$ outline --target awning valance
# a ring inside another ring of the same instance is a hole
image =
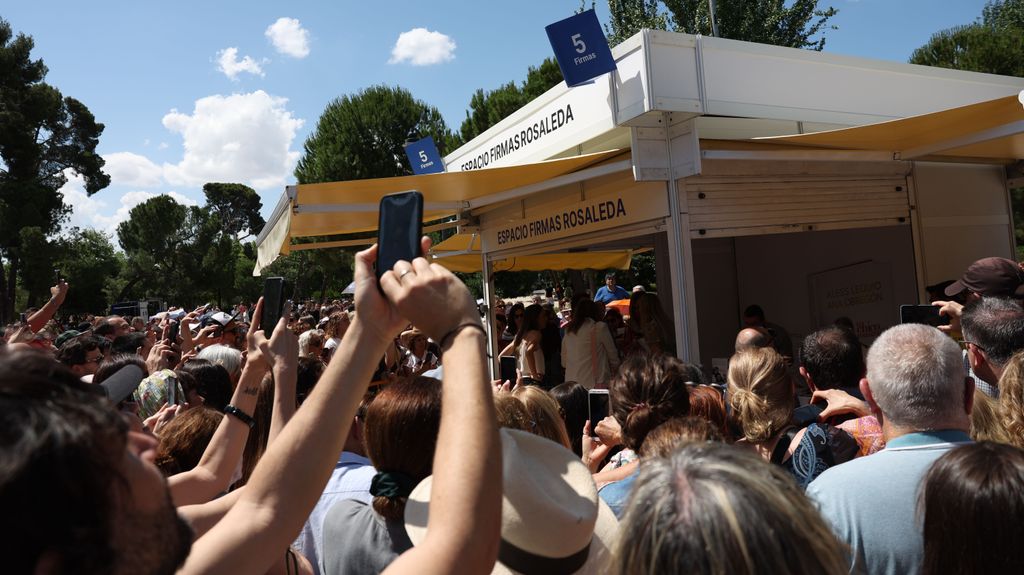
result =
[[[1020,94],[922,115],[868,125],[829,131],[777,137],[755,138],[760,142],[790,144],[803,146],[847,150],[881,151],[892,152],[895,160],[906,160],[928,157],[940,159],[961,159],[965,161],[992,161],[1010,163],[1024,158],[1024,90]]]
[[[480,206],[512,199],[517,192],[527,193],[546,182],[555,185],[572,182],[572,176],[579,171],[595,172],[587,177],[628,169],[631,165],[628,152],[615,150],[524,165],[471,171],[290,186],[257,239],[258,255],[254,276],[280,255],[289,253],[292,239],[308,238],[375,231],[377,226],[379,201],[382,196],[400,191],[417,190],[424,195],[424,221],[436,221]]]

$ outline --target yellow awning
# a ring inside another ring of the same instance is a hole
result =
[[[470,171],[302,185],[296,186],[295,212],[291,224],[291,238],[355,233],[376,230],[378,217],[376,206],[382,196],[400,191],[417,190],[423,194],[425,205],[424,221],[431,221],[456,214],[461,203],[500,192],[536,183],[592,165],[622,152],[612,151],[526,165]],[[319,206],[340,206],[366,204],[369,211],[320,211]]]
[[[494,271],[534,271],[579,269],[629,269],[633,250],[618,250],[595,252],[568,252],[530,255],[506,258],[492,261]],[[473,273],[482,271],[482,259],[479,236],[470,234],[456,234],[430,249],[435,261],[451,271]]]
[[[628,162],[628,151],[614,150],[524,165],[471,171],[291,186],[258,238],[258,262],[253,275],[258,274],[280,254],[288,253],[292,239],[370,232],[377,228],[379,199],[386,194],[416,189],[424,195],[424,221],[435,221],[481,205],[491,198],[500,202],[502,193],[521,189],[591,167],[617,156]]]
[[[883,151],[893,152],[895,159],[905,160],[926,157],[993,161],[1009,163],[1024,158],[1024,90],[1020,94],[918,116],[850,128],[815,133],[755,139],[762,142],[850,150]]]

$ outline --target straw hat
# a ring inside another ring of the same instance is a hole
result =
[[[579,574],[598,573],[608,562],[618,529],[618,523],[612,511],[598,496],[596,487],[588,469],[573,453],[556,443],[530,433],[502,428],[503,486],[501,543],[498,560],[492,573],[499,574],[514,573]],[[421,543],[426,535],[432,477],[427,477],[411,493],[405,509],[405,528],[414,545]]]

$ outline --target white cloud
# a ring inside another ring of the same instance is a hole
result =
[[[88,196],[84,189],[84,179],[70,170],[65,170],[68,181],[60,190],[64,196],[64,202],[72,208],[69,224],[81,228],[94,228],[115,237],[118,224],[128,219],[131,209],[151,198],[160,194],[144,191],[131,191],[122,195],[117,209],[111,214],[109,203],[94,196]],[[177,192],[171,191],[166,194],[181,204],[189,206],[199,205],[196,201]],[[108,194],[111,190],[107,189],[98,193]]]
[[[265,30],[265,35],[272,43],[278,52],[295,58],[305,58],[310,53],[309,42],[309,32],[302,27],[298,19],[283,17],[276,21]]]
[[[164,150],[168,148],[169,147],[167,143],[166,142],[162,142],[158,145],[158,149],[160,150]]]
[[[237,80],[237,77],[240,73],[245,72],[263,77],[265,75],[263,71],[261,63],[248,56],[244,56],[240,61],[238,58],[238,51],[237,47],[229,47],[218,52],[217,60],[218,64],[218,70],[223,73],[231,80]]]
[[[301,154],[290,149],[297,131],[303,124],[303,120],[295,118],[286,107],[287,99],[272,96],[260,90],[249,94],[213,95],[196,100],[192,114],[186,114],[173,110],[163,117],[163,124],[167,129],[181,134],[184,140],[184,158],[177,164],[164,164],[164,177],[170,184],[197,186],[213,181],[246,183],[257,189],[284,186]]]
[[[415,66],[426,66],[438,64],[452,60],[455,56],[456,43],[448,36],[436,31],[429,31],[425,28],[415,28],[409,31],[401,33],[393,48],[388,64],[394,64],[407,62]]]
[[[129,152],[119,152],[104,155],[105,165],[103,170],[111,176],[112,184],[133,187],[146,188],[159,187],[162,183],[162,168],[144,156]]]

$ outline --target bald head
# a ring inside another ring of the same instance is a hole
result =
[[[758,348],[769,347],[772,343],[772,339],[769,333],[763,328],[757,327],[743,328],[738,334],[735,341],[735,351],[739,352]]]

